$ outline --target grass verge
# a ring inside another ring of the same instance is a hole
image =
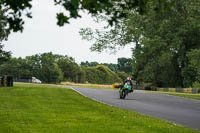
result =
[[[0,88],[0,131],[3,133],[199,133],[199,131],[172,124],[162,120],[143,115],[130,111],[124,110],[99,103],[84,97],[69,89],[46,86],[33,86],[29,85],[23,86],[22,85],[9,88]]]
[[[65,82],[61,82],[61,85],[69,86],[83,88],[89,88],[104,89],[118,89],[116,88],[112,88],[112,85],[107,85],[93,84],[85,84],[77,83]]]
[[[182,97],[187,98],[195,99],[196,100],[200,100],[200,94],[195,94],[183,93],[171,92],[167,92],[153,91],[149,91],[147,92],[156,93],[165,94],[170,95]]]

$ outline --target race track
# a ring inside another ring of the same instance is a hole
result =
[[[200,130],[200,101],[191,99],[161,94],[152,93],[141,91],[135,91],[127,96],[125,100],[119,99],[119,95],[118,90],[95,89],[93,89],[71,88],[74,90],[80,93],[85,96],[93,99],[100,102],[114,106],[126,109],[135,111],[144,114],[160,118],[174,123],[182,125],[186,127],[192,128]]]

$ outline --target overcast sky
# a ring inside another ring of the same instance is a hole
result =
[[[97,28],[103,26],[93,22],[92,18],[88,14],[84,14],[82,19],[73,20],[68,24],[63,27],[58,27],[56,24],[57,20],[56,19],[56,13],[63,10],[62,8],[54,6],[53,0],[34,0],[32,11],[33,19],[26,19],[23,33],[13,33],[9,36],[8,41],[4,42],[5,46],[4,49],[12,52],[12,57],[23,57],[46,52],[52,52],[55,54],[67,55],[75,58],[76,62],[79,63],[82,61],[96,61],[102,63],[117,63],[117,58],[124,57],[131,58],[131,46],[128,46],[123,49],[115,54],[110,55],[109,52],[101,52],[103,53],[92,52],[91,53],[89,49],[92,43],[85,40],[82,40],[79,34],[79,29],[86,27]]]

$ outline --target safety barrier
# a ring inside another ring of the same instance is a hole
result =
[[[6,86],[11,87],[13,86],[13,77],[11,76],[0,76],[0,87],[8,87]]]
[[[194,94],[198,93],[198,89],[196,88],[157,88],[157,91],[168,92],[175,92],[186,93],[190,93]]]

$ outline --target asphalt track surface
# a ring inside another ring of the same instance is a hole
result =
[[[174,96],[169,95],[152,93],[141,91],[134,91],[133,93],[129,93],[125,100],[120,99],[118,90],[95,89],[78,88],[71,88],[74,90],[80,93],[85,96],[97,101],[107,104],[125,109],[132,110],[137,112],[166,120],[183,126],[200,130],[200,100],[193,100],[191,99]]]

